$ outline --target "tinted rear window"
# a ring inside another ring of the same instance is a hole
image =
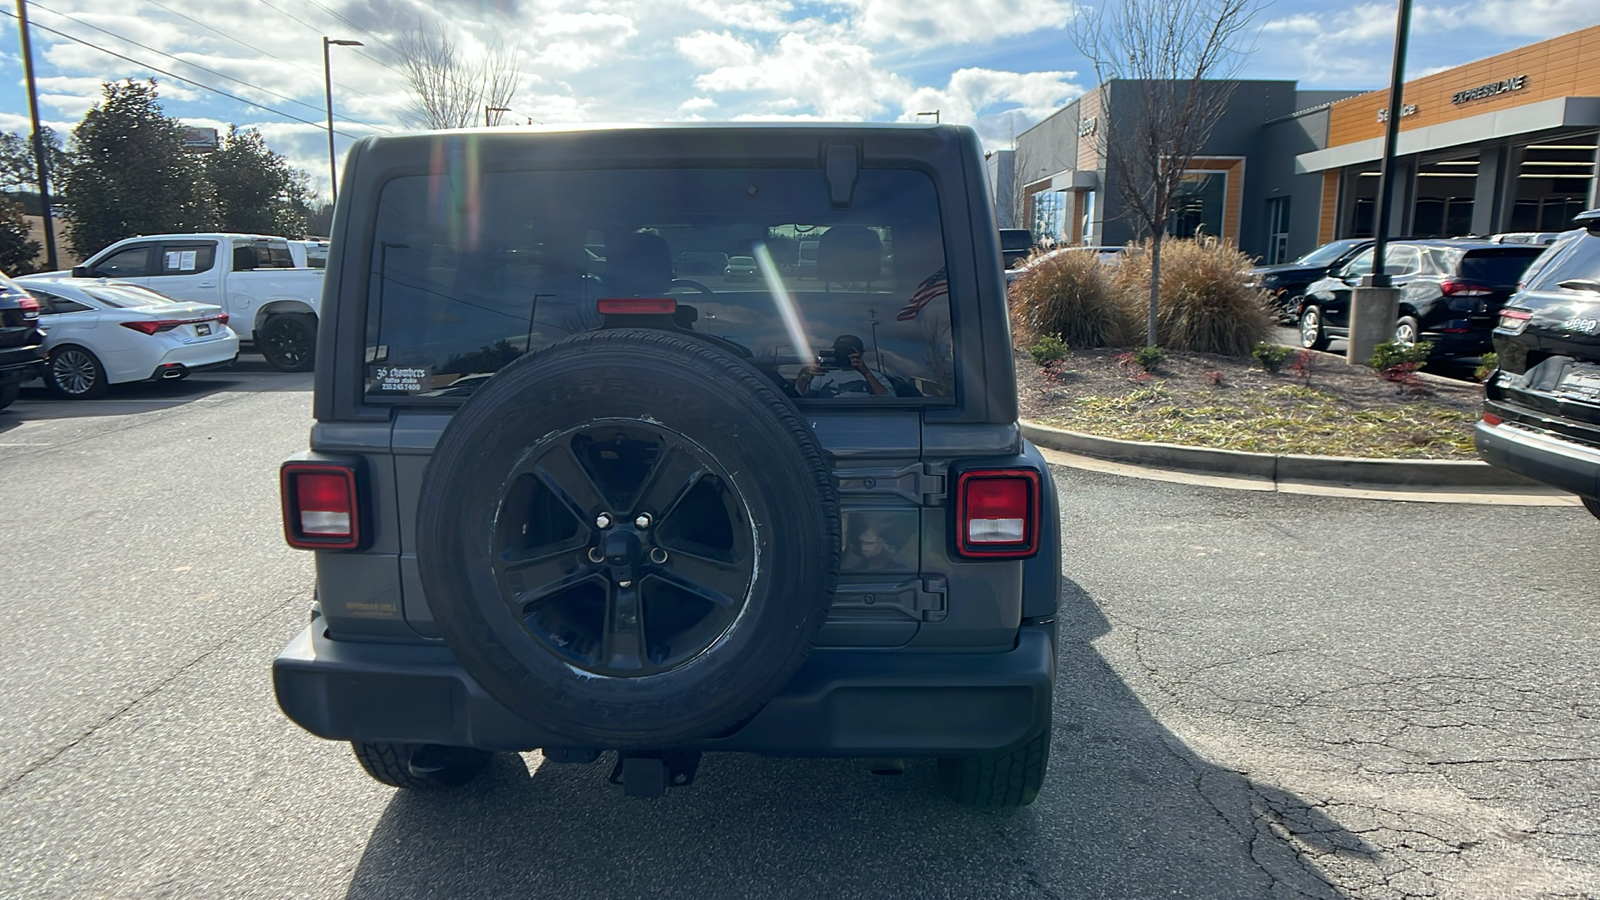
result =
[[[834,209],[821,169],[684,169],[487,173],[476,186],[444,176],[407,176],[388,182],[381,195],[371,261],[367,321],[367,396],[396,399],[463,394],[514,358],[580,332],[638,322],[598,311],[602,298],[671,298],[677,302],[676,325],[699,333],[748,359],[793,396],[807,399],[950,402],[954,368],[942,233],[934,184],[926,174],[908,170],[862,169],[849,208]],[[729,277],[723,259],[752,257],[758,270],[756,279]],[[816,253],[802,264],[802,245]]]
[[[1030,249],[1033,243],[1030,230],[1025,229],[1000,229],[1001,248],[1005,251]]]
[[[1600,280],[1600,236],[1579,232],[1572,238],[1561,242],[1549,250],[1553,258],[1541,261],[1541,267],[1529,284],[1529,288],[1535,290],[1555,290],[1561,282],[1573,280]]]
[[[1459,276],[1465,280],[1496,286],[1516,286],[1527,267],[1543,252],[1543,247],[1509,248],[1504,249],[1467,251],[1459,265]]]

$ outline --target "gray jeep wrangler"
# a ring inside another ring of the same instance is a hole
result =
[[[476,775],[494,752],[540,750],[548,762],[585,763],[614,751],[613,779],[632,795],[656,795],[691,780],[704,750],[776,755],[938,759],[939,779],[957,801],[990,807],[1028,804],[1040,789],[1049,752],[1060,561],[1056,497],[1043,457],[1020,436],[1000,251],[978,138],[968,128],[917,125],[713,126],[443,134],[364,138],[350,152],[334,223],[318,349],[311,447],[280,470],[287,539],[315,552],[316,596],[309,625],[274,661],[274,689],[284,713],[316,736],[348,742],[373,778],[404,789],[457,785]],[[714,254],[753,258],[758,277],[715,270],[680,278],[674,262]]]

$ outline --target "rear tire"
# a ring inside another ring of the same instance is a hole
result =
[[[1325,331],[1321,309],[1316,304],[1306,304],[1300,312],[1299,320],[1300,343],[1303,348],[1320,351],[1325,349],[1330,343]]]
[[[368,775],[386,785],[407,790],[441,790],[459,787],[473,780],[487,765],[493,756],[490,752],[476,749],[435,745],[352,742],[352,748],[355,756]]]
[[[1048,725],[1040,734],[1014,750],[1004,754],[938,759],[938,772],[940,783],[947,795],[961,805],[983,808],[1012,808],[1029,805],[1035,800],[1043,784],[1048,762],[1051,729]]]
[[[292,372],[311,371],[314,365],[317,329],[317,318],[308,314],[277,314],[267,317],[256,336],[256,344],[268,364],[279,371]]]
[[[1579,497],[1584,507],[1594,516],[1600,520],[1600,500],[1587,497]]]
[[[1420,325],[1415,317],[1407,315],[1398,318],[1395,330],[1394,340],[1403,346],[1408,347],[1414,346],[1418,341],[1420,336]]]
[[[77,345],[64,345],[51,350],[44,377],[48,388],[58,398],[78,400],[94,399],[103,396],[108,388],[107,377],[104,367],[95,355],[87,349]]]

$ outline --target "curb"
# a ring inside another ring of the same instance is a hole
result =
[[[1548,486],[1477,460],[1398,460],[1268,454],[1106,438],[1064,430],[1024,419],[1019,422],[1024,437],[1041,447],[1113,462],[1206,475],[1254,478],[1279,483],[1286,482],[1351,488],[1428,489],[1433,488],[1507,490],[1548,492]]]

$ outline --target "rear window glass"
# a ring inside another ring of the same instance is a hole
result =
[[[1600,280],[1600,236],[1578,232],[1574,238],[1560,242],[1549,251],[1553,258],[1541,261],[1541,268],[1530,281],[1529,288],[1535,290],[1555,290],[1563,281],[1578,280]]]
[[[97,286],[84,288],[84,293],[102,303],[114,308],[141,307],[169,304],[177,302],[164,295],[130,286]]]
[[[1513,286],[1518,283],[1524,271],[1543,251],[1542,247],[1508,248],[1502,250],[1476,250],[1467,252],[1460,261],[1458,275],[1465,280],[1495,286]]]
[[[461,396],[516,357],[583,331],[641,324],[628,314],[600,314],[600,301],[652,298],[674,300],[673,326],[699,333],[752,363],[792,397],[823,400],[948,402],[954,391],[949,299],[936,190],[928,175],[910,170],[862,169],[849,208],[835,209],[821,169],[681,168],[483,174],[478,185],[440,176],[407,176],[388,182],[380,197],[368,299],[366,391],[374,399]],[[727,268],[736,256],[754,261],[755,277]]]

